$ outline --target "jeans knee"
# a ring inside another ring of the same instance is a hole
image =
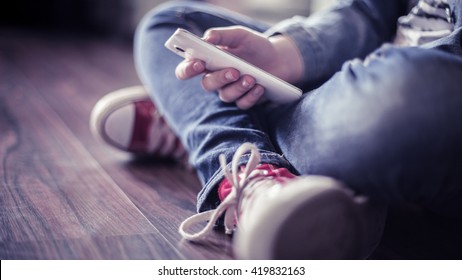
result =
[[[366,70],[375,83],[374,90],[379,94],[387,96],[402,96],[399,98],[413,99],[423,95],[427,96],[434,95],[440,97],[448,92],[460,91],[460,89],[457,85],[456,77],[460,77],[462,73],[462,57],[435,49],[413,48],[384,47],[373,53],[364,63]]]
[[[317,92],[315,97],[301,110],[310,110],[311,123],[300,123],[305,129],[309,144],[308,160],[297,161],[295,165],[301,168],[303,172],[314,173],[336,177],[360,191],[390,201],[397,202],[401,201],[426,200],[418,197],[420,192],[419,186],[426,186],[421,174],[432,174],[432,167],[435,162],[450,162],[460,155],[457,141],[462,137],[462,130],[453,124],[462,118],[462,100],[458,78],[462,76],[462,59],[439,51],[416,49],[398,49],[393,48],[383,50],[369,61],[346,64],[340,72]],[[424,195],[428,201],[431,195],[439,190],[427,188]]]
[[[338,104],[339,108],[349,111],[359,119],[364,119],[377,124],[384,118],[389,119],[398,119],[412,115],[418,118],[432,117],[432,113],[446,106],[454,107],[449,103],[455,100],[457,104],[462,100],[459,96],[461,88],[457,77],[462,77],[462,58],[442,51],[414,48],[399,48],[389,47],[377,51],[363,62],[352,62],[345,64],[337,79],[336,83],[342,85],[341,92],[336,100],[333,100],[334,104]],[[350,109],[342,108],[347,105]]]

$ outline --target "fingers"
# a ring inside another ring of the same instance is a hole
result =
[[[222,101],[227,103],[234,102],[241,98],[250,91],[252,90],[255,85],[255,80],[252,76],[244,75],[235,82],[228,85],[222,88],[218,91],[219,96]]]
[[[238,26],[233,27],[217,28],[210,29],[205,33],[203,38],[210,43],[217,45],[226,46],[227,49],[242,46],[242,42],[252,31],[246,28]],[[186,59],[177,65],[175,72],[177,78],[181,80],[185,80],[196,76],[206,71],[204,62],[196,59]],[[216,86],[213,90],[219,89]],[[230,82],[228,81],[226,84]]]
[[[255,84],[255,80],[252,76],[246,75],[240,76],[239,72],[234,69],[230,68],[208,73],[203,76],[202,83],[203,88],[209,91],[218,91],[220,97],[222,101],[227,102],[234,102],[244,94],[250,90]]]
[[[252,107],[259,102],[262,97],[264,92],[264,88],[261,86],[257,84],[252,89],[239,99],[236,102],[237,107],[243,110],[246,110]]]
[[[175,73],[176,77],[181,80],[185,80],[193,77],[203,73],[205,70],[205,64],[203,61],[197,60],[193,60],[185,59],[176,66]]]
[[[261,86],[256,84],[255,78],[248,75],[241,76],[238,70],[231,68],[224,69],[207,73],[204,62],[199,60],[191,59],[184,59],[176,68],[175,73],[178,79],[185,80],[196,76],[203,73],[202,84],[205,90],[218,92],[220,99],[224,102],[230,103],[235,102],[237,106],[242,109],[248,109],[257,103],[263,95],[265,89]],[[225,28],[216,28],[208,30],[204,35],[203,39],[211,43],[220,46],[236,54],[243,45],[247,37],[252,35],[252,30],[241,27],[227,27]]]
[[[235,69],[230,68],[204,74],[202,81],[202,86],[208,91],[218,91],[218,94],[221,100],[228,103],[235,102],[239,108],[245,110],[250,108],[256,104],[263,95],[264,89],[262,86],[258,85],[253,77],[246,75],[240,76],[240,72]],[[176,67],[176,74],[178,78],[184,80],[198,75],[204,73],[205,69],[205,66],[203,62],[199,60],[184,60]]]
[[[213,72],[208,73],[203,76],[202,82],[202,86],[208,91],[215,91],[221,89],[238,80],[240,76],[240,72],[235,69],[229,68],[228,69],[224,69]]]
[[[204,76],[203,83],[204,88],[210,91],[218,91],[218,96],[223,102],[230,103],[235,102],[238,108],[245,110],[250,108],[256,104],[261,98],[264,92],[264,88],[260,85],[258,85],[253,77],[246,75],[239,77],[238,75],[232,76],[230,75],[239,74],[228,71],[223,71],[220,73],[214,72]],[[219,74],[221,82],[216,83],[219,79],[212,78],[214,74]],[[222,84],[226,83],[226,85]]]

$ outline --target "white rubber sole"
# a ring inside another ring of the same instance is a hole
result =
[[[105,128],[105,124],[110,114],[124,106],[131,104],[137,101],[151,100],[144,86],[133,86],[120,89],[107,94],[97,102],[92,110],[90,120],[90,129],[95,138],[99,139],[104,142],[123,151],[127,151],[127,147],[122,146],[111,139],[106,132]]]

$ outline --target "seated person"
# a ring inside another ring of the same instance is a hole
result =
[[[462,98],[460,82],[462,75],[462,1],[428,0],[355,0],[345,1],[329,10],[306,18],[295,17],[270,26],[212,5],[195,2],[173,2],[157,8],[146,16],[137,31],[135,42],[136,66],[145,88],[131,88],[106,95],[95,107],[92,117],[93,131],[112,145],[131,152],[184,159],[188,155],[189,163],[196,169],[203,186],[197,201],[198,214],[186,220],[180,227],[180,234],[189,241],[205,237],[216,223],[225,225],[226,234],[235,232],[234,248],[238,258],[356,259],[368,257],[380,241],[388,204],[414,203],[441,215],[458,218],[462,217],[462,126],[456,124],[462,117]],[[303,98],[288,104],[274,104],[265,99],[265,89],[252,77],[232,68],[208,71],[204,62],[196,59],[182,59],[163,46],[177,28],[183,28],[304,90]],[[208,221],[203,231],[190,233],[192,225]]]

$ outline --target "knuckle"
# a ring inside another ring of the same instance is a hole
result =
[[[181,64],[178,64],[175,70],[175,73],[177,78],[182,80],[186,78],[185,68],[183,63],[179,63]]]
[[[195,62],[191,61],[184,60],[178,64],[175,70],[175,73],[178,78],[182,80],[185,80],[197,75],[198,74],[193,67],[194,63]]]
[[[249,102],[242,100],[238,100],[236,103],[237,107],[243,110],[247,110],[248,109],[252,106]]]
[[[204,75],[203,74],[202,80],[202,84],[205,90],[212,91],[218,89],[218,87],[216,84],[214,76],[212,73],[208,73]]]
[[[255,105],[258,99],[256,99],[254,95],[250,93],[248,93],[243,97],[240,99],[239,99],[237,103],[239,108],[244,109],[248,109]]]
[[[220,97],[222,101],[227,102],[234,102],[241,97],[243,93],[238,90],[237,89],[237,88],[233,86],[229,86],[229,87],[224,88],[219,91]]]
[[[218,90],[219,89],[223,87],[228,83],[221,72],[211,72],[206,74],[202,77],[202,81],[204,88],[210,91]]]
[[[245,110],[250,108],[254,106],[260,99],[264,91],[264,90],[261,86],[257,85],[251,90],[237,101],[238,107]]]
[[[223,90],[220,90],[218,91],[220,100],[224,102],[229,103],[233,102],[234,100],[231,98],[230,97],[227,91]]]

